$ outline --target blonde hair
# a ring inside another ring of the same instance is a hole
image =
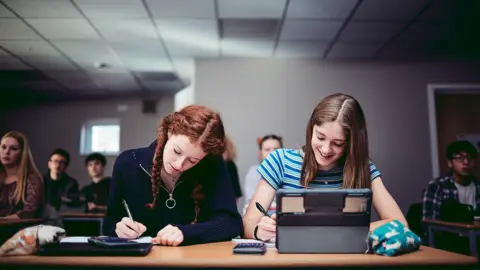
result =
[[[226,150],[225,148],[227,158],[228,160],[235,161],[236,159],[236,151],[235,147],[233,143],[229,137],[230,136],[225,136],[225,138]]]
[[[35,175],[41,178],[41,175],[35,165],[28,141],[25,136],[25,135],[17,131],[10,131],[3,136],[1,140],[7,138],[11,138],[15,139],[18,143],[21,151],[20,158],[17,171],[17,183],[16,188],[13,195],[14,200],[17,205],[20,201],[25,202],[25,197],[27,181],[30,176]],[[0,163],[0,171],[3,175],[3,177],[0,177],[0,185],[2,185],[5,179],[6,174],[4,166]]]

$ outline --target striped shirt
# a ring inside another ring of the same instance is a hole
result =
[[[260,174],[275,190],[282,189],[304,189],[303,185],[300,183],[301,175],[301,170],[304,157],[303,150],[287,149],[277,149],[270,154],[260,165],[257,169]],[[308,187],[313,189],[320,188],[341,188],[343,181],[343,166],[339,166],[330,170],[319,172],[314,180],[310,182]],[[371,181],[382,175],[380,173],[372,162],[370,162],[370,169]]]

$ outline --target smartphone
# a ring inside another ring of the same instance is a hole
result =
[[[127,239],[125,239],[117,237],[99,236],[97,237],[90,237],[88,240],[89,243],[92,244],[105,247],[116,247],[135,246],[141,244]]]
[[[245,254],[258,255],[262,255],[266,253],[266,247],[265,243],[238,243],[233,249],[233,253],[236,254]]]

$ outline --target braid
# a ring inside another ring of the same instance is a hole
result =
[[[161,170],[163,166],[163,151],[165,147],[166,143],[168,139],[168,133],[170,125],[172,122],[172,114],[163,119],[158,130],[159,135],[156,149],[155,150],[155,158],[153,163],[151,181],[152,186],[153,202],[146,205],[150,208],[154,208],[156,204],[157,199],[162,183],[161,174]]]

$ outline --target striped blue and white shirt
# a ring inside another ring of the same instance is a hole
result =
[[[304,187],[300,182],[302,165],[304,158],[303,150],[287,149],[277,149],[270,154],[260,165],[257,170],[260,174],[275,190],[282,189],[303,189]],[[310,182],[308,188],[341,188],[343,181],[343,166],[339,166],[327,171],[319,172],[314,180]],[[370,170],[371,180],[373,180],[381,175],[380,173],[372,162],[370,162]]]

